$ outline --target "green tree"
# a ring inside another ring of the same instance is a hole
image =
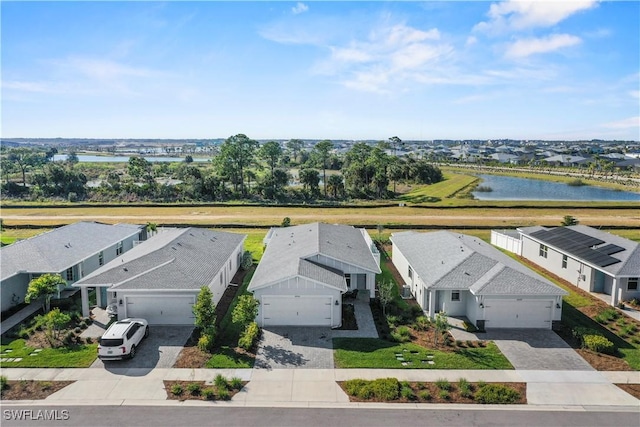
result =
[[[258,307],[259,303],[258,300],[251,295],[246,294],[239,296],[238,301],[232,312],[232,323],[238,323],[244,326],[254,321],[258,314]]]
[[[286,144],[287,149],[291,154],[290,158],[292,163],[297,163],[298,161],[298,157],[302,150],[304,146],[304,142],[302,140],[298,139],[290,139]]]
[[[66,159],[67,163],[71,164],[72,165],[76,164],[80,161],[79,160],[77,153],[74,151],[70,151],[68,154]]]
[[[251,252],[247,250],[246,249],[243,253],[241,262],[241,266],[244,271],[249,270],[253,265],[253,256]]]
[[[434,335],[434,344],[437,345],[438,341],[438,336],[440,336],[451,329],[451,325],[448,323],[448,319],[446,311],[442,311],[437,313],[435,317],[435,328],[436,332]]]
[[[133,156],[129,158],[127,170],[130,176],[136,180],[141,180],[147,183],[153,182],[152,168],[152,164],[147,160],[143,157],[139,156]]]
[[[281,223],[281,227],[289,227],[291,224],[291,219],[288,217],[284,217]]]
[[[30,303],[42,297],[43,299],[43,309],[46,314],[50,309],[50,300],[58,291],[60,286],[66,286],[66,282],[60,275],[54,274],[45,274],[36,278],[32,279],[29,283],[25,299],[25,303]]]
[[[561,223],[562,226],[571,226],[578,225],[579,221],[574,217],[570,215],[565,215]]]
[[[395,285],[392,281],[385,281],[378,284],[378,297],[383,309],[383,315],[386,315],[386,310],[389,304],[393,301],[394,295],[393,289]]]
[[[194,161],[192,155],[186,155],[185,158],[185,163],[192,163]]]
[[[210,289],[206,286],[202,286],[199,293],[198,293],[196,301],[192,308],[195,318],[195,325],[202,330],[206,330],[214,328],[216,319],[215,311],[216,307],[213,301],[213,295]]]
[[[270,176],[266,183],[271,186],[271,198],[274,198],[278,192],[279,182],[276,181],[275,176],[276,167],[282,156],[283,151],[279,143],[274,141],[269,141],[262,146],[259,151],[259,155],[267,164],[270,170]]]
[[[46,163],[46,159],[45,155],[35,150],[22,147],[9,149],[7,158],[11,162],[19,169],[22,175],[22,185],[26,187],[26,172],[35,167]]]
[[[54,347],[56,343],[60,338],[60,332],[62,328],[68,324],[71,320],[71,315],[61,312],[60,309],[56,307],[44,316],[45,320],[45,335],[50,345]]]
[[[344,192],[344,183],[342,175],[329,175],[327,183],[330,192],[331,192],[333,198],[336,199]]]
[[[322,167],[323,173],[323,181],[324,193],[325,199],[327,196],[327,179],[326,175],[327,161],[329,158],[330,153],[334,147],[333,142],[329,140],[323,140],[314,145],[312,152],[317,158]]]
[[[308,191],[311,195],[311,197],[318,197],[320,192],[319,187],[319,172],[315,169],[307,168],[299,170],[299,175],[300,181],[303,185],[304,190]]]
[[[151,236],[155,234],[157,230],[157,224],[152,222],[147,222],[146,226],[146,230],[149,236]]]
[[[216,162],[223,174],[229,176],[236,192],[240,189],[242,196],[246,196],[246,191],[244,183],[245,169],[255,163],[255,153],[258,147],[258,142],[249,138],[243,134],[238,134],[228,138],[221,144],[219,155],[215,157]]]

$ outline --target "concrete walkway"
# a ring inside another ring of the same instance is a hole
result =
[[[54,405],[210,405],[293,407],[333,407],[382,406],[435,408],[434,404],[392,404],[352,403],[336,382],[357,378],[369,379],[394,377],[400,380],[434,382],[439,379],[447,379],[452,382],[464,378],[472,382],[526,382],[528,405],[518,406],[525,409],[536,407],[606,407],[640,412],[640,402],[611,383],[640,383],[640,372],[488,370],[335,369],[160,369],[146,370],[133,368],[107,371],[100,369],[61,369],[9,368],[0,370],[9,380],[70,380],[76,382],[39,402]],[[167,400],[163,380],[196,380],[211,383],[218,373],[228,378],[237,377],[250,383],[229,402],[176,401]],[[11,404],[33,404],[33,401],[12,401]],[[477,408],[485,405],[455,405]],[[448,409],[454,405],[442,405]]]
[[[39,301],[33,303],[28,305],[5,320],[0,323],[0,331],[2,335],[31,316],[39,310],[43,308]]]

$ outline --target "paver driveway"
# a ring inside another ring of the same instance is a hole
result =
[[[265,369],[316,368],[321,369],[328,369],[334,367],[331,329],[327,327],[299,327],[288,326],[284,327],[264,327],[261,341],[257,353],[254,367]]]
[[[98,359],[90,366],[93,368],[105,368],[109,370],[140,368],[144,369],[163,368],[171,368],[175,363],[180,352],[183,348],[193,330],[193,326],[159,326],[150,325],[150,336],[143,340],[138,348],[134,359],[126,360],[104,361]]]
[[[478,334],[479,339],[493,340],[500,350],[516,369],[525,370],[595,370],[554,332],[550,330],[536,329],[492,329],[483,334]]]

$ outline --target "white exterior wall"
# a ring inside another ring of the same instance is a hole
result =
[[[368,270],[326,257],[322,255],[316,255],[306,259],[328,267],[337,269],[341,271],[345,274],[365,274],[366,278],[367,288],[370,293],[370,298],[375,298],[375,273]]]
[[[254,291],[254,296],[258,301],[262,302],[262,296],[266,295],[271,296],[310,296],[314,295],[331,297],[333,327],[341,326],[342,314],[342,301],[341,292],[337,289],[331,288],[306,278],[297,276],[282,281],[264,288],[258,289]],[[262,327],[262,304],[260,304],[258,315],[256,320]],[[338,305],[334,304],[338,300]]]
[[[208,285],[209,288],[213,294],[213,298],[215,305],[219,302],[226,289],[237,272],[240,266],[238,258],[243,249],[243,243],[241,243],[230,255],[228,259],[225,262],[223,266]]]
[[[633,291],[629,291],[627,285],[629,278],[619,278],[618,281],[620,290],[620,294],[621,298],[618,300],[627,301],[631,300],[635,298],[640,299],[640,289]]]
[[[522,251],[522,243],[521,239],[513,237],[495,230],[491,230],[491,244],[498,247],[506,250],[513,253],[520,255]]]
[[[449,316],[464,316],[466,313],[466,300],[472,296],[469,291],[460,290],[460,301],[452,301],[451,298],[453,290],[437,290],[438,296],[438,306],[435,311],[437,312],[445,311]]]
[[[466,299],[465,310],[466,308],[466,315],[470,322],[475,325],[478,318],[478,313],[480,309],[479,306],[480,301],[480,297],[474,295],[469,292],[464,292],[468,295],[465,295]]]
[[[1,311],[5,311],[9,309],[13,306],[24,302],[25,297],[30,279],[30,274],[18,274],[1,282],[1,291],[2,298],[0,299]]]
[[[118,310],[118,320],[122,320],[130,316],[127,312],[127,299],[130,297],[160,297],[169,299],[172,297],[191,297],[195,303],[199,290],[178,291],[152,292],[145,290],[138,291],[132,290],[123,290],[110,294],[110,298],[113,294],[117,294]],[[190,315],[193,316],[192,312]]]

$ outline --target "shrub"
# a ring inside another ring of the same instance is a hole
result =
[[[450,395],[449,391],[445,390],[440,390],[438,394],[440,398],[444,400],[448,400],[450,399]]]
[[[207,388],[203,390],[202,389],[202,394],[205,399],[208,400],[214,400],[215,398],[215,392],[213,388]]]
[[[445,379],[439,379],[436,381],[436,385],[440,390],[444,390],[448,391],[451,389],[451,385],[449,381]]]
[[[87,337],[86,339],[86,343],[89,344],[91,344],[93,341],[92,337]]]
[[[598,335],[584,335],[584,346],[590,350],[600,353],[613,354],[615,353],[615,347],[613,343],[606,338],[602,336]]]
[[[206,352],[210,351],[213,346],[214,338],[211,334],[208,333],[208,331],[205,331],[200,337],[197,345],[200,350]]]
[[[609,307],[601,312],[600,314],[606,319],[609,321],[613,321],[619,317],[619,314],[615,308]]]
[[[221,374],[217,374],[214,379],[214,385],[219,389],[227,389],[228,387],[228,382],[226,378],[222,375]]]
[[[352,396],[358,396],[361,389],[368,385],[368,381],[361,379],[351,379],[353,380],[348,380],[344,382],[344,387],[347,393]]]
[[[399,326],[395,331],[391,333],[392,338],[397,342],[404,343],[404,342],[408,342],[411,340],[411,336],[409,328],[405,326]]]
[[[171,388],[171,393],[174,395],[178,396],[182,395],[184,390],[180,384],[174,384]]]
[[[418,397],[422,400],[430,400],[432,396],[431,395],[429,390],[423,390],[418,393]]]
[[[394,327],[398,325],[399,323],[399,319],[397,316],[391,315],[387,315],[386,318],[388,323],[390,327]]]
[[[621,327],[623,327],[627,325],[627,323],[625,319],[623,318],[619,318],[616,322],[617,325]]]
[[[402,398],[404,398],[408,400],[415,400],[416,396],[411,387],[402,387],[401,390],[400,394]]]
[[[504,404],[513,403],[520,399],[520,394],[515,390],[502,384],[486,384],[477,391],[475,395],[475,399],[478,403],[485,404]]]
[[[397,378],[383,378],[381,379],[377,379],[372,381],[370,385],[373,394],[377,399],[385,401],[397,399],[400,387],[399,383]]]
[[[456,341],[456,346],[461,347],[463,346],[463,342],[460,340],[456,340],[455,343]]]
[[[186,388],[188,392],[192,395],[199,395],[201,392],[201,388],[200,384],[196,383],[189,383]]]
[[[8,388],[8,381],[6,376],[0,376],[0,391],[3,391]]]
[[[247,270],[251,268],[253,264],[253,257],[251,252],[249,251],[245,251],[242,256],[241,265],[242,270]]]
[[[240,337],[238,341],[238,346],[248,351],[252,348],[259,336],[260,330],[258,324],[255,322],[250,322],[245,328]]]
[[[230,387],[234,390],[239,390],[243,387],[242,380],[241,378],[237,377],[233,377],[229,382]]]
[[[80,327],[76,327],[75,329],[74,327],[74,332],[78,334],[82,332],[82,329]]]
[[[30,335],[30,332],[27,330],[20,330],[18,334],[19,337],[26,340],[29,339]]]
[[[46,391],[50,389],[52,386],[53,385],[52,382],[46,381],[40,382],[40,386],[42,391]]]
[[[458,388],[461,396],[467,398],[471,398],[473,394],[472,393],[472,387],[470,383],[465,379],[464,378],[460,378],[458,382]]]
[[[221,400],[229,400],[230,398],[230,393],[228,389],[226,388],[218,388],[217,391],[218,398]]]
[[[419,331],[425,331],[429,329],[430,325],[430,320],[425,316],[418,316],[415,321],[414,328]]]
[[[464,321],[463,324],[465,331],[473,333],[478,331],[477,327],[471,323],[466,321]]]
[[[583,345],[584,345],[584,336],[589,335],[596,335],[600,334],[595,330],[590,328],[579,326],[577,326],[572,329],[572,336]]]

